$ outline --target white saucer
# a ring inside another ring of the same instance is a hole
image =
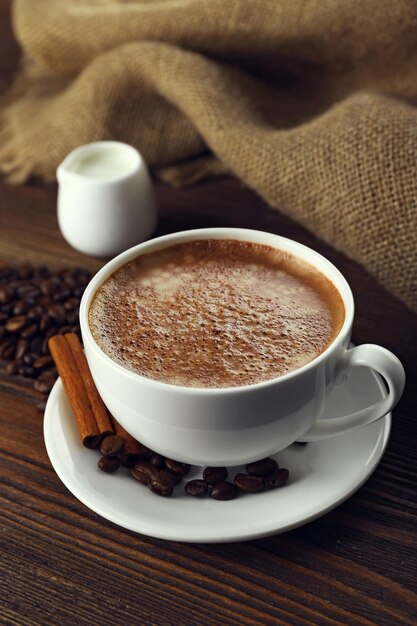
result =
[[[83,447],[60,380],[58,379],[49,397],[45,412],[44,433],[47,451],[53,467],[64,484],[82,503],[103,517],[127,529],[150,536],[177,541],[196,542],[220,542],[248,540],[283,532],[309,522],[331,510],[350,496],[366,481],[378,465],[387,445],[391,424],[390,415],[366,427],[329,439],[303,446],[295,444],[275,456],[281,467],[289,468],[290,482],[283,488],[256,494],[243,495],[231,501],[221,502],[209,498],[199,499],[188,496],[180,485],[172,498],[159,497],[131,478],[124,468],[112,475],[101,472],[96,465],[100,455]],[[369,370],[357,368],[346,385],[335,392],[329,402],[327,413],[334,416],[358,409],[385,396],[384,388],[378,376]],[[187,479],[199,476],[199,468],[193,468]]]

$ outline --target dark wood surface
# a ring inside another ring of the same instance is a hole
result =
[[[417,587],[416,409],[417,405],[416,316],[375,282],[363,269],[278,212],[270,210],[257,196],[233,178],[224,178],[181,191],[157,186],[160,217],[157,234],[195,227],[225,225],[257,228],[292,237],[323,253],[339,267],[353,287],[357,310],[353,336],[355,343],[376,342],[394,351],[406,367],[407,383],[404,395],[394,412],[392,434],[383,460],[368,482],[347,501],[318,520],[287,533],[250,542],[213,545],[188,544],[152,539],[123,529],[99,517],[83,505],[63,486],[50,464],[43,441],[42,415],[36,408],[39,396],[27,379],[0,374],[0,623],[17,625],[82,624],[206,625],[239,624],[396,625],[416,623]],[[0,181],[0,261],[18,265],[24,261],[59,268],[81,265],[95,271],[103,262],[78,254],[63,241],[56,222],[56,186],[34,183],[16,188]],[[2,93],[11,82],[20,53],[11,33],[8,2],[0,0],[0,86]]]

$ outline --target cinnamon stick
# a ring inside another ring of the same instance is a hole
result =
[[[68,335],[54,335],[48,342],[49,348],[62,382],[72,410],[75,416],[83,445],[89,448],[98,448],[104,436],[113,432],[112,426],[107,411],[101,401],[97,401],[98,394],[91,376],[81,345],[76,337],[80,349],[76,347],[73,339],[68,340]],[[103,407],[108,416],[106,421]]]
[[[73,333],[67,333],[64,336],[69,346],[80,374],[82,380],[84,384],[99,431],[101,434],[113,433],[113,429],[108,410],[107,409],[97,390],[82,346],[77,335]]]

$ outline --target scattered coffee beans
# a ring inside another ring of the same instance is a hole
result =
[[[284,468],[278,470],[265,478],[265,484],[268,488],[272,489],[282,487],[288,482],[289,475],[289,471]]]
[[[265,489],[273,489],[284,486],[288,482],[289,472],[285,469],[279,469],[275,459],[267,458],[258,462],[249,464],[246,468],[248,473],[238,472],[234,477],[233,482],[227,481],[228,471],[227,467],[207,467],[203,469],[202,478],[189,480],[184,487],[186,493],[191,496],[200,498],[208,495],[215,500],[226,501],[235,498],[239,493],[246,494],[259,492]],[[147,486],[155,494],[166,497],[172,496],[177,485],[181,483],[183,478],[190,470],[190,465],[172,460],[152,451],[139,443],[143,450],[138,459],[130,464],[122,462],[124,452],[123,448],[124,443],[121,437],[109,435],[101,442],[100,449],[102,456],[98,464],[99,468],[104,472],[111,473],[121,465],[128,467],[131,476],[139,482]],[[249,469],[258,474],[249,473]]]
[[[173,492],[173,488],[168,484],[163,481],[159,480],[149,480],[148,486],[152,491],[158,495],[166,497],[172,496]]]
[[[237,494],[237,487],[232,483],[227,481],[223,481],[218,483],[214,485],[210,493],[210,495],[213,499],[218,500],[225,501],[233,499]]]
[[[124,441],[120,436],[109,435],[102,440],[100,447],[100,451],[103,456],[113,457],[120,456],[124,446]]]
[[[164,482],[170,485],[174,488],[179,484],[180,484],[182,479],[181,475],[172,473],[168,471],[162,470],[160,472],[159,470],[158,478],[162,480]]]
[[[155,453],[151,455],[150,459],[150,463],[152,463],[157,469],[161,469],[164,467],[165,461],[164,457],[157,453]]]
[[[89,272],[82,268],[65,269],[57,271],[44,267],[34,267],[28,264],[20,267],[4,266],[0,268],[0,364],[8,374],[22,376],[33,380],[33,387],[43,395],[47,395],[55,382],[57,373],[49,353],[48,340],[54,334],[72,332],[80,335],[78,312],[81,296],[91,276]],[[37,405],[40,410],[44,410],[44,399]]]
[[[264,479],[260,476],[253,476],[249,474],[237,473],[234,479],[234,483],[238,489],[244,493],[254,493],[260,491],[264,488]]]
[[[255,462],[249,463],[246,468],[248,474],[255,476],[261,477],[266,476],[270,474],[278,469],[278,465],[276,461],[272,458],[268,457]]]
[[[196,497],[202,497],[208,494],[209,488],[208,483],[204,480],[199,479],[195,479],[187,482],[185,486],[185,490],[187,494]]]
[[[172,472],[174,474],[183,475],[187,474],[190,470],[190,465],[183,463],[178,462],[171,459],[166,458],[165,461],[165,465],[168,471]]]
[[[134,470],[146,476],[147,476],[148,480],[157,480],[159,473],[159,471],[154,465],[147,461],[143,461],[134,465]]]
[[[143,484],[148,485],[149,479],[148,475],[143,472],[138,468],[134,466],[130,469],[130,473],[133,478],[139,482]]]
[[[214,485],[221,482],[225,481],[228,475],[227,467],[206,467],[203,472],[203,479],[210,485]]]
[[[98,462],[98,466],[103,472],[108,473],[113,473],[119,468],[120,464],[119,457],[102,456]]]

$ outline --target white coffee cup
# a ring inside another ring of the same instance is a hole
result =
[[[324,438],[371,423],[387,414],[401,397],[405,380],[404,370],[398,359],[389,351],[372,343],[349,349],[354,311],[354,304],[351,289],[341,273],[325,258],[307,247],[296,242],[273,234],[251,230],[228,228],[211,228],[171,234],[142,244],[123,253],[104,266],[93,278],[86,289],[80,307],[80,325],[87,359],[98,390],[109,410],[128,432],[152,449],[177,460],[200,465],[235,465],[259,459],[281,450],[297,440],[309,441]],[[188,241],[203,239],[230,239],[247,241],[274,247],[289,252],[314,266],[334,283],[343,298],[346,315],[340,331],[331,344],[311,362],[294,371],[271,380],[251,385],[227,388],[190,388],[157,381],[129,371],[114,361],[101,350],[93,338],[88,321],[88,313],[93,296],[102,283],[116,270],[136,256]],[[344,385],[351,367],[367,367],[379,372],[387,382],[388,392],[384,399],[356,413],[332,419],[320,420],[327,399],[338,385]]]
[[[58,223],[63,236],[71,246],[83,253],[99,257],[111,257],[147,239],[155,228],[157,217],[155,196],[151,179],[145,162],[137,150],[129,145],[114,141],[100,141],[82,146],[71,152],[57,168],[58,192]]]

